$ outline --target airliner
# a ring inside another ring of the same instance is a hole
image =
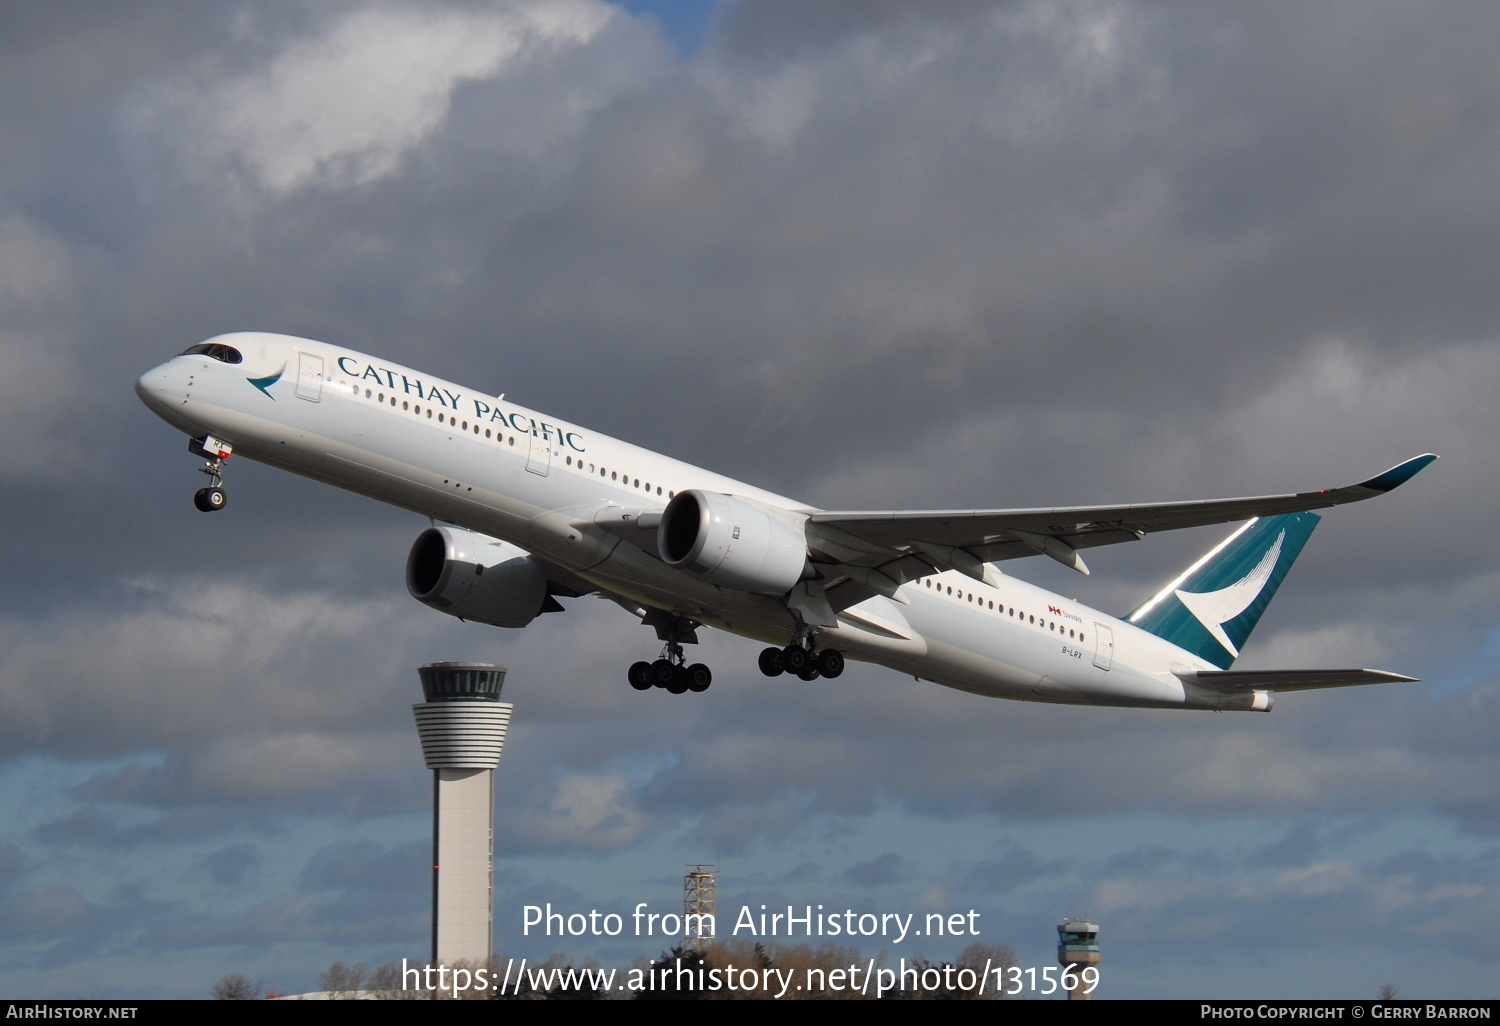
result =
[[[225,465],[235,454],[411,510],[429,519],[405,561],[405,585],[417,601],[466,621],[516,629],[563,607],[559,600],[593,594],[614,601],[653,630],[662,647],[656,659],[635,661],[625,676],[634,689],[701,693],[712,684],[711,669],[684,656],[705,626],[764,642],[758,667],[766,676],[837,678],[849,657],[974,694],[1035,702],[1181,709],[1270,711],[1276,692],[1417,679],[1371,669],[1234,670],[1230,667],[1320,518],[1311,511],[1391,492],[1438,457],[1422,454],[1356,485],[1294,494],[1140,505],[924,511],[841,511],[816,508],[523,407],[499,393],[482,392],[339,346],[278,334],[240,331],[209,338],[140,376],[135,391],[152,411],[186,436],[210,482],[194,496],[200,511],[223,510]],[[1130,613],[1119,619],[1001,573],[995,564],[1040,554],[1087,575],[1082,551],[1159,531],[1244,521],[1235,531]]]

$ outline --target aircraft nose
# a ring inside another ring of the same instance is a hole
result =
[[[167,365],[163,364],[143,373],[135,383],[135,390],[140,399],[150,408],[156,409],[163,405],[170,397],[170,375]]]

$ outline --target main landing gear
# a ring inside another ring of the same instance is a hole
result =
[[[843,655],[836,649],[811,650],[811,646],[795,643],[782,649],[772,647],[764,649],[760,654],[758,664],[761,671],[766,677],[774,677],[784,673],[789,673],[805,681],[811,681],[821,677],[832,679],[842,674],[846,663]]]
[[[664,646],[660,657],[654,662],[639,661],[631,665],[627,676],[632,687],[642,692],[653,687],[661,687],[673,694],[682,694],[688,692],[701,693],[711,687],[712,673],[704,663],[687,664],[681,646],[675,641],[668,641]]]
[[[706,691],[712,684],[712,672],[702,663],[687,664],[681,642],[695,643],[698,623],[662,612],[643,615],[643,621],[657,628],[658,638],[664,642],[660,657],[654,661],[637,661],[630,666],[627,675],[630,685],[639,692],[661,687],[673,694]],[[845,657],[834,648],[816,649],[813,631],[799,621],[795,641],[784,648],[766,648],[759,656],[759,667],[764,676],[773,677],[788,673],[807,681],[841,676],[845,667]]]
[[[209,476],[210,485],[197,491],[194,497],[194,506],[202,512],[213,512],[222,509],[227,503],[227,492],[222,486],[223,468],[232,451],[232,446],[211,436],[196,439],[190,439],[188,447],[190,451],[206,460],[205,466],[199,468],[199,472]]]

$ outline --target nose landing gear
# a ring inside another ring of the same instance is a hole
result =
[[[213,512],[222,509],[227,503],[227,493],[222,486],[223,466],[232,453],[232,446],[210,435],[202,438],[190,439],[188,447],[190,452],[205,459],[205,465],[199,468],[199,472],[210,476],[210,485],[197,491],[194,497],[195,508],[204,512]]]

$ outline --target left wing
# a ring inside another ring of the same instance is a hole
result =
[[[1139,539],[1149,532],[1219,524],[1284,513],[1312,510],[1366,499],[1395,489],[1439,457],[1424,453],[1369,479],[1350,486],[1292,494],[1155,504],[1018,509],[925,511],[820,511],[811,513],[806,530],[815,561],[833,564],[834,574],[826,585],[832,600],[836,589],[844,592],[834,604],[837,609],[875,593],[891,596],[900,584],[943,570],[956,570],[980,581],[988,579],[985,564],[1036,554],[1047,555],[1083,573],[1089,573],[1078,550]]]
[[[808,555],[821,576],[797,583],[789,597],[813,622],[831,623],[836,613],[876,594],[902,601],[897,591],[902,584],[946,570],[956,570],[977,580],[995,582],[987,564],[1042,553],[1087,574],[1079,549],[1139,539],[1149,532],[1217,524],[1290,512],[1299,512],[1362,500],[1393,490],[1438,458],[1426,453],[1358,484],[1333,489],[1284,495],[1140,505],[987,510],[846,512],[809,510],[785,512],[804,515]],[[600,530],[656,554],[655,533],[662,523],[663,510],[609,505],[560,512],[568,526],[581,531]]]

